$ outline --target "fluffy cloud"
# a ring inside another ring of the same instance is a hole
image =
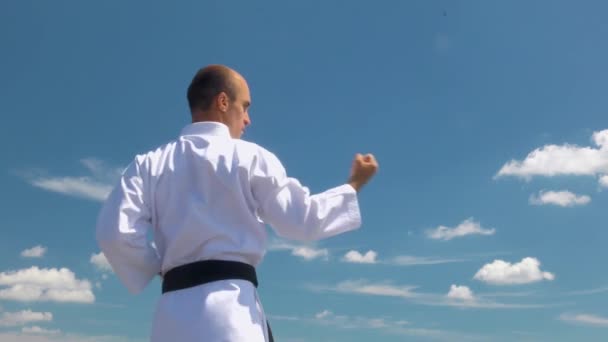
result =
[[[103,253],[104,252],[101,252],[97,254],[92,254],[90,258],[90,263],[94,265],[99,271],[106,272],[112,272],[113,270],[107,259]]]
[[[40,245],[35,246],[29,249],[26,249],[21,252],[21,256],[23,257],[34,258],[39,258],[43,256],[46,252],[47,248]]]
[[[295,245],[284,241],[276,240],[269,245],[269,250],[274,251],[282,251],[286,250],[290,251],[293,256],[300,257],[308,261],[320,258],[327,260],[329,257],[329,251],[326,249],[320,249],[312,247],[301,245]]]
[[[603,327],[608,327],[608,318],[589,314],[562,314],[559,318],[563,321],[571,323],[587,325]]]
[[[567,207],[580,206],[585,205],[591,202],[591,198],[586,195],[578,195],[568,191],[540,191],[538,195],[532,195],[529,200],[530,204],[535,205],[555,205],[563,207]]]
[[[542,281],[543,280],[552,280],[556,277],[552,273],[539,270],[541,264],[536,258],[526,257],[518,263],[513,264],[500,260],[495,260],[494,262],[484,265],[475,275],[473,278],[494,285],[511,285],[524,284]]]
[[[327,259],[329,254],[328,250],[326,249],[315,249],[310,247],[302,246],[301,247],[297,247],[292,250],[292,255],[300,257],[306,260],[311,260],[319,258],[323,258]]]
[[[60,177],[38,176],[30,176],[26,177],[29,183],[34,186],[42,189],[67,195],[99,201],[104,201],[112,189],[113,185],[120,176],[122,170],[119,168],[111,168],[105,165],[102,161],[92,158],[88,158],[80,161],[83,166],[93,175],[89,176],[74,177],[70,176]]]
[[[550,176],[566,175],[589,176],[601,176],[604,180],[604,175],[608,174],[608,130],[604,130],[593,133],[592,139],[597,147],[581,147],[574,145],[567,144],[563,145],[547,145],[536,149],[529,153],[523,161],[513,160],[506,163],[497,173],[496,177],[511,176],[527,179],[537,176]]]
[[[608,188],[608,175],[604,175],[600,177],[599,180],[600,185],[605,188]]]
[[[25,325],[34,322],[45,322],[52,321],[53,317],[52,313],[48,312],[34,312],[30,310],[25,310],[17,312],[3,312],[0,316],[0,326],[16,326]]]
[[[377,252],[370,250],[364,254],[362,254],[355,250],[351,250],[344,255],[343,260],[343,261],[351,263],[363,263],[372,264],[376,263]]]
[[[446,297],[450,299],[460,300],[471,301],[475,299],[472,291],[466,286],[462,286],[454,285],[455,284],[451,285],[450,289]]]
[[[94,302],[95,298],[91,290],[91,283],[87,280],[81,280],[76,278],[74,273],[66,268],[57,269],[55,268],[48,269],[44,268],[33,267],[16,271],[0,273],[0,285],[5,287],[0,289],[0,299],[13,300],[26,302],[37,301],[73,302],[86,303],[90,303]]]
[[[475,222],[471,217],[457,226],[453,228],[448,227],[444,226],[439,226],[438,228],[427,231],[427,236],[432,239],[445,240],[450,240],[455,238],[462,237],[469,235],[491,235],[495,234],[495,229],[486,229],[482,227],[479,222]]]

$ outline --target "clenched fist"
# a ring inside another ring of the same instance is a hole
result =
[[[357,191],[362,187],[373,177],[376,172],[378,168],[378,164],[376,160],[372,154],[356,154],[352,164],[351,173],[348,183]]]

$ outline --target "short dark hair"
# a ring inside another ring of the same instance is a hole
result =
[[[222,92],[225,92],[229,98],[234,99],[236,94],[233,78],[233,73],[231,69],[227,67],[219,65],[212,65],[201,69],[197,72],[187,90],[187,98],[191,112],[198,110],[204,111],[209,109],[215,97]]]

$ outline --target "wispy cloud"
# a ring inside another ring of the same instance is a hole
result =
[[[24,177],[31,185],[49,191],[77,197],[99,201],[103,201],[111,191],[114,184],[120,176],[122,169],[115,167],[108,167],[103,161],[93,158],[87,158],[80,161],[83,166],[89,171],[90,175],[86,176],[44,176],[28,174]]]
[[[49,330],[53,333],[42,333],[43,328],[39,330],[30,327],[30,331],[12,332],[0,332],[0,341],[23,342],[143,342],[147,340],[143,339],[137,339],[118,336],[104,335],[106,336],[90,336],[68,333],[63,333],[60,331],[53,332],[53,330]]]
[[[0,299],[19,301],[25,302],[40,301],[68,302],[89,303],[94,302],[95,298],[91,290],[91,283],[87,280],[83,280],[77,279],[72,271],[66,268],[57,269],[53,268],[48,269],[46,268],[31,267],[31,268],[0,273],[0,286],[6,286],[0,289]]]
[[[378,265],[409,266],[432,265],[470,261],[470,258],[446,258],[430,256],[420,256],[402,255],[384,258],[379,258],[379,252],[370,249],[366,251],[350,250],[345,253],[340,259],[342,262],[359,264]],[[289,251],[293,255],[304,259],[308,261],[316,259],[329,260],[331,256],[331,252],[326,248],[318,248],[313,246],[299,245],[279,239],[275,239],[270,242],[268,248],[269,251]]]
[[[486,298],[482,295],[476,296],[471,289],[465,286],[452,285],[447,294],[426,293],[416,291],[417,287],[409,285],[395,285],[389,282],[384,282],[376,283],[363,280],[347,280],[332,286],[319,286],[312,285],[308,288],[314,291],[327,291],[348,294],[366,295],[401,298],[414,303],[423,305],[483,309],[529,309],[546,307],[546,305],[530,303],[521,304],[519,303],[501,303]]]
[[[40,245],[35,246],[29,249],[26,249],[21,252],[21,256],[23,257],[34,258],[38,258],[43,257],[47,250],[47,248]]]
[[[430,257],[408,256],[398,256],[389,260],[388,263],[396,265],[404,266],[427,265],[432,265],[449,263],[462,262],[468,261],[470,259],[462,258],[450,258]]]
[[[346,293],[351,293],[372,295],[393,297],[410,298],[416,297],[418,295],[413,291],[417,286],[396,286],[389,283],[370,283],[364,280],[356,280],[354,281],[344,281],[339,283],[334,287],[329,289],[337,292]]]
[[[469,235],[491,235],[495,234],[495,229],[486,229],[481,226],[479,222],[476,222],[473,218],[469,218],[461,223],[457,226],[452,228],[445,226],[440,226],[436,228],[427,231],[427,236],[432,239],[445,240],[450,240],[456,238],[463,237]]]
[[[313,320],[319,324],[336,326],[345,329],[364,328],[381,329],[393,327],[400,327],[408,325],[410,323],[405,320],[395,320],[385,317],[372,318],[359,316],[337,315],[331,311],[326,309],[315,314]]]
[[[25,310],[17,312],[3,312],[0,316],[0,326],[19,326],[24,325],[35,322],[48,322],[52,321],[53,317],[52,313],[48,312],[36,312],[29,310]]]
[[[479,335],[436,329],[432,329],[416,327],[409,321],[402,319],[396,319],[388,316],[376,317],[357,316],[349,315],[337,314],[328,309],[324,309],[310,317],[278,316],[281,317],[290,317],[289,320],[311,324],[334,327],[338,329],[351,330],[372,330],[380,333],[393,335],[415,337],[417,341],[421,339],[428,340],[453,341],[487,341],[489,337]]]
[[[591,198],[586,195],[578,195],[573,193],[569,191],[540,191],[538,195],[534,194],[530,196],[529,203],[533,205],[554,205],[563,207],[567,207],[580,206],[585,205],[591,202]]]
[[[608,317],[597,316],[590,314],[570,314],[566,313],[561,315],[560,315],[559,319],[566,322],[575,324],[579,324],[592,326],[603,327],[608,327]]]
[[[518,263],[511,264],[502,260],[495,260],[491,263],[485,265],[474,275],[474,279],[494,285],[513,285],[533,283],[545,280],[554,280],[555,276],[552,273],[540,270],[540,266],[541,264],[538,259],[531,257],[524,258]]]
[[[96,269],[102,272],[113,272],[113,270],[107,259],[103,253],[104,252],[100,252],[97,254],[92,254],[90,258],[90,263],[94,265]]]
[[[51,335],[55,335],[60,333],[61,331],[58,329],[48,329],[42,328],[38,326],[32,326],[30,327],[23,327],[21,331],[25,334],[30,334]]]
[[[597,147],[581,147],[569,144],[559,145],[547,145],[536,149],[529,153],[524,160],[520,161],[516,160],[512,160],[503,165],[495,177],[513,176],[528,180],[535,176],[544,176],[549,177],[561,175],[592,176],[600,176],[600,183],[608,173],[608,130],[593,132],[592,139]]]
[[[356,250],[349,250],[342,258],[342,262],[366,264],[379,264],[399,266],[435,265],[439,264],[461,262],[467,261],[470,259],[462,258],[451,258],[429,257],[415,256],[403,255],[387,258],[378,258],[379,254],[373,250],[368,250],[367,252],[363,253]]]
[[[581,295],[590,295],[600,293],[608,292],[608,286],[598,288],[590,289],[573,291],[565,293],[565,295],[574,295],[572,296]]]

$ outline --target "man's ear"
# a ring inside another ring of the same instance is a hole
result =
[[[222,112],[226,112],[228,109],[228,107],[229,103],[227,94],[225,92],[221,92],[217,97],[216,100],[218,109]]]

